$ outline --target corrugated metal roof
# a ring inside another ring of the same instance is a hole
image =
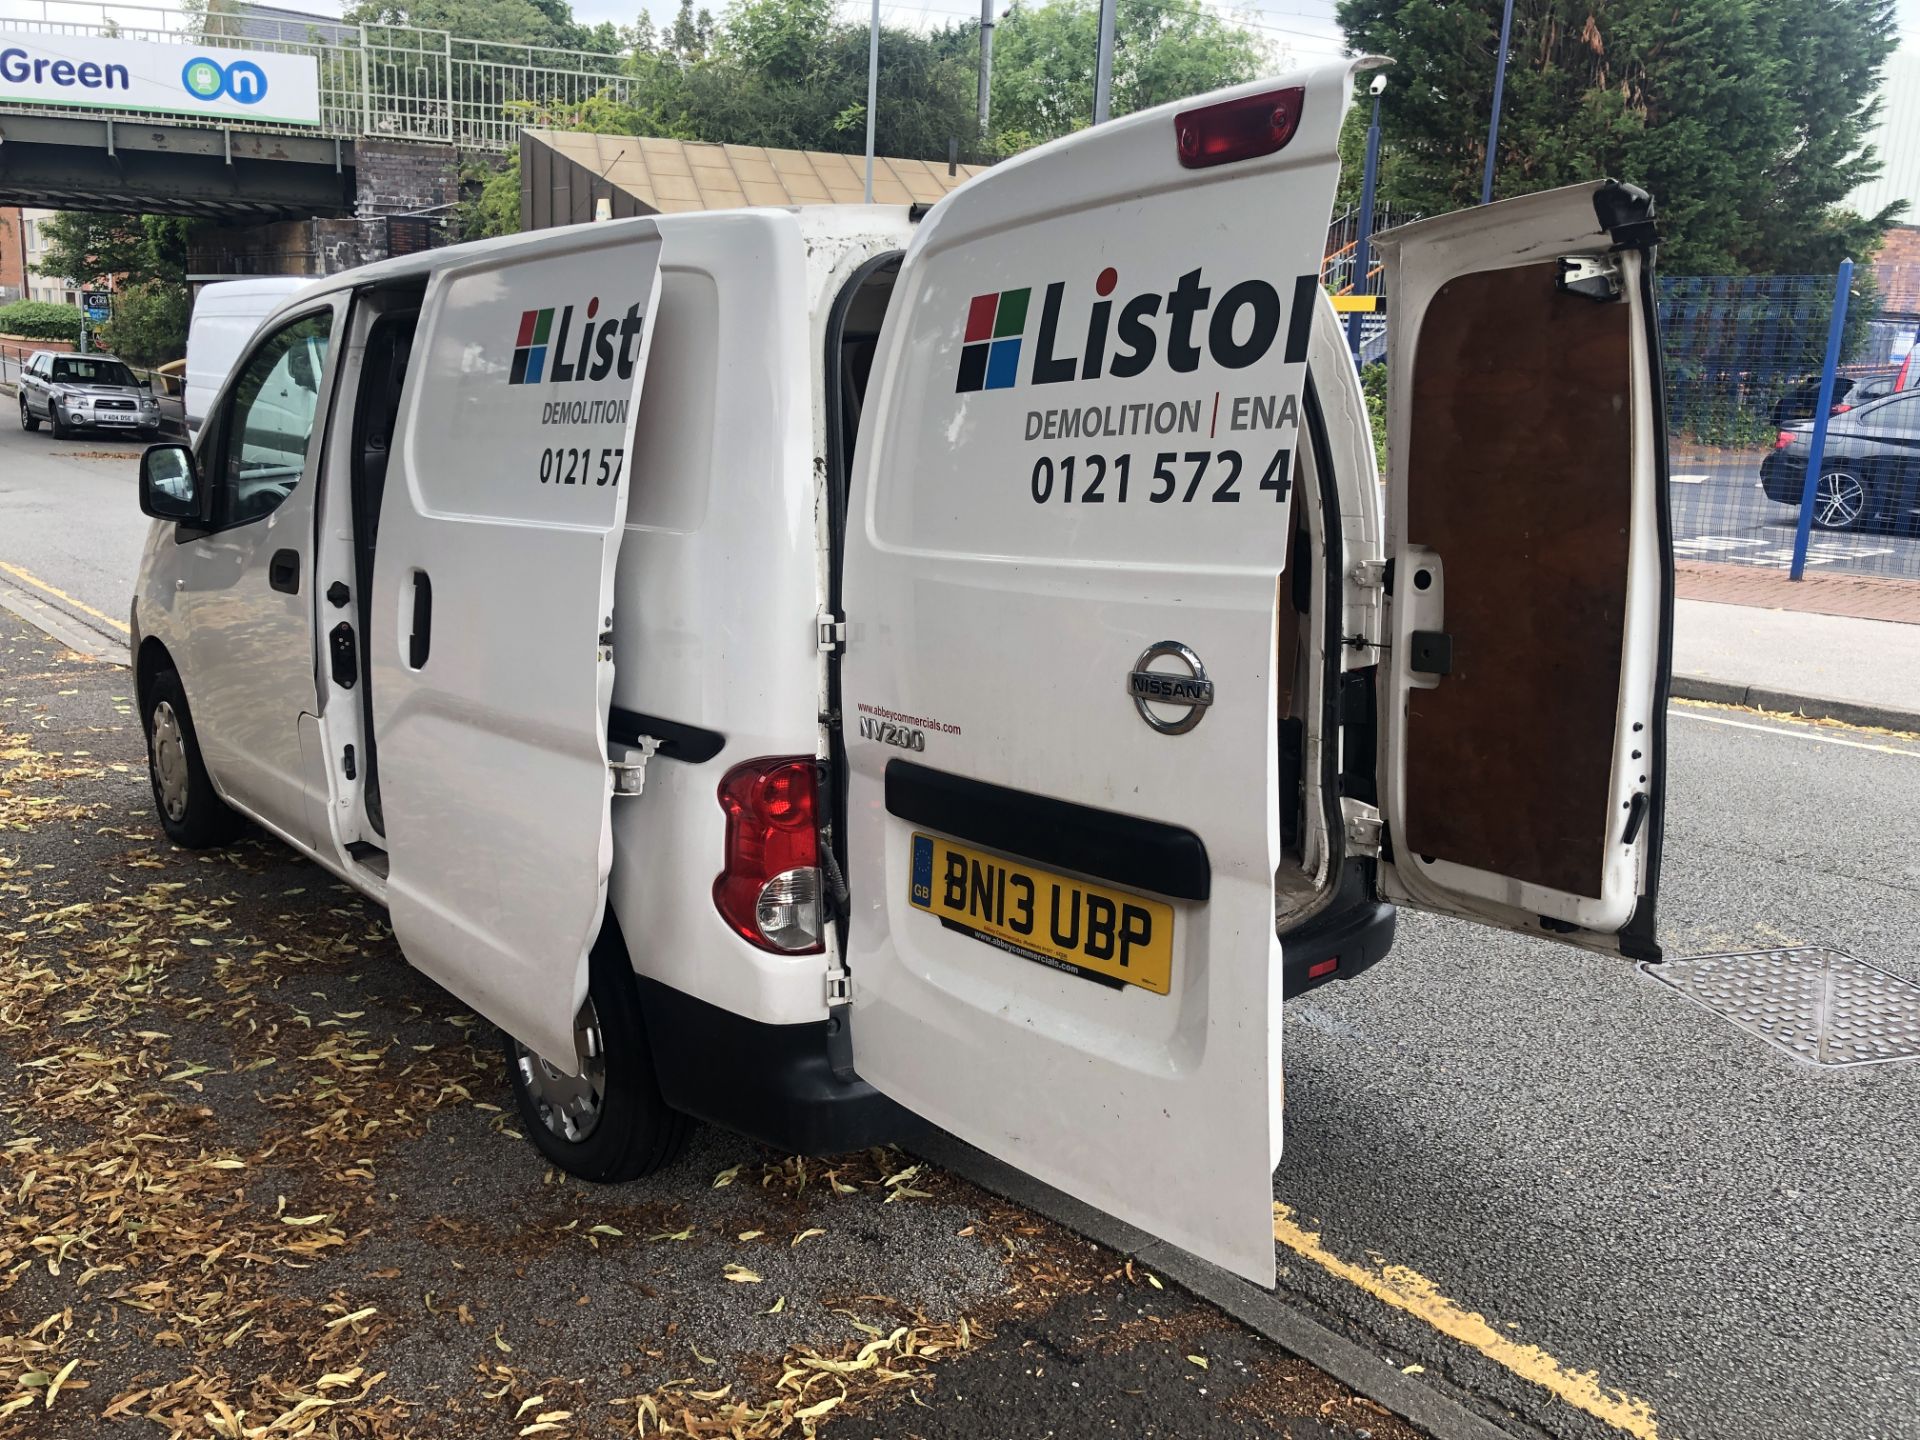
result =
[[[1880,178],[1854,191],[1846,202],[1861,214],[1870,216],[1897,200],[1906,200],[1908,208],[1901,220],[1909,225],[1920,221],[1920,46],[1909,40],[1890,58],[1885,69],[1881,93],[1882,109],[1879,126],[1872,138],[1883,167]]]
[[[864,202],[864,156],[698,142],[658,137],[593,134],[529,128],[528,136],[657,212],[667,213],[743,207]],[[950,176],[944,163],[875,157],[874,202],[882,204],[931,203],[987,167],[963,164]]]

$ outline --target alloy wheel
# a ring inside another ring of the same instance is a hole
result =
[[[1842,470],[1824,472],[1819,478],[1814,499],[1815,520],[1823,528],[1846,529],[1856,525],[1864,515],[1867,505],[1867,491],[1863,482],[1850,472]]]
[[[515,1040],[515,1057],[521,1080],[540,1120],[552,1134],[571,1143],[582,1143],[592,1135],[601,1118],[606,1086],[606,1059],[597,1012],[590,996],[575,1019],[576,1057],[581,1074],[571,1077]]]

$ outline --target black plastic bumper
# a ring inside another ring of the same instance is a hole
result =
[[[644,977],[636,976],[663,1097],[671,1107],[789,1153],[823,1156],[904,1140],[929,1128],[925,1122],[846,1070],[836,1069],[829,1049],[845,1017],[793,1025],[773,1025],[751,1020]]]
[[[1394,938],[1397,912],[1393,905],[1373,899],[1373,866],[1371,861],[1349,861],[1344,870],[1339,893],[1328,907],[1293,929],[1282,932],[1283,999],[1290,999],[1318,986],[1355,975],[1381,959],[1391,947]]]

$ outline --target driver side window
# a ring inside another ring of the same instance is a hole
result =
[[[266,517],[290,495],[301,479],[313,435],[334,316],[329,309],[290,321],[257,346],[244,363],[221,420],[220,462],[214,470],[216,527],[223,528],[250,523]]]

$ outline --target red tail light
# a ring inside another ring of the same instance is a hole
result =
[[[713,899],[720,914],[735,931],[759,948],[789,954],[821,951],[822,935],[815,761],[809,757],[753,759],[728,770],[718,788],[718,800],[727,816],[724,869],[714,882]]]
[[[1844,403],[1837,403],[1832,406],[1830,410],[1830,415],[1835,415],[1847,412],[1853,408],[1850,404]]]
[[[1778,450],[1788,448],[1792,443],[1795,437],[1791,432],[1779,431],[1773,449]]]
[[[1271,154],[1283,148],[1292,138],[1300,120],[1305,88],[1293,87],[1282,90],[1241,97],[1178,113],[1175,118],[1177,149],[1182,167],[1203,168]]]

